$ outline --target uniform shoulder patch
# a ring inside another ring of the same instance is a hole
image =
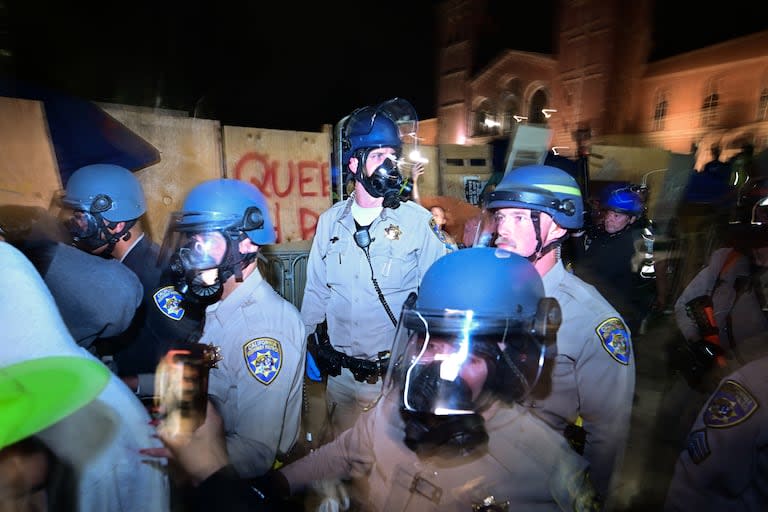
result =
[[[264,385],[268,385],[272,383],[279,373],[282,366],[282,348],[280,342],[272,338],[263,337],[254,339],[249,341],[243,345],[243,353],[247,369],[253,377]]]
[[[445,244],[447,241],[445,235],[445,234],[437,225],[434,218],[431,218],[429,222],[429,226],[432,231],[441,242]]]
[[[723,382],[715,392],[703,412],[703,421],[706,426],[712,428],[730,428],[747,420],[759,407],[758,402],[747,389],[735,381],[729,379]]]
[[[172,286],[166,286],[156,291],[153,295],[154,302],[160,311],[167,317],[177,321],[181,320],[185,314],[185,310],[181,305],[183,298],[181,294]]]
[[[631,353],[628,331],[621,319],[615,317],[611,317],[599,324],[596,328],[596,332],[600,339],[603,347],[611,356],[615,360],[624,365],[628,365]]]
[[[704,461],[711,453],[708,443],[707,433],[704,429],[691,432],[688,439],[687,451],[692,461],[697,465]]]

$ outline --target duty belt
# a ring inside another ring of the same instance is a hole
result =
[[[390,357],[390,351],[380,351],[377,356],[377,360],[373,361],[349,356],[340,352],[336,351],[341,357],[341,367],[349,369],[353,375],[356,381],[374,384],[378,382],[379,377],[383,378],[386,373]]]

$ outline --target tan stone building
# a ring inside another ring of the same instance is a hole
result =
[[[476,59],[478,47],[484,36],[489,0],[447,0],[438,7],[438,55],[437,140],[439,144],[482,144],[510,133],[517,122],[544,125],[553,130],[553,146],[561,147],[560,154],[575,156],[577,148],[574,136],[577,131],[591,135],[591,143],[657,147],[684,154],[697,147],[697,167],[710,158],[709,146],[718,143],[723,149],[722,160],[738,152],[743,142],[751,142],[758,152],[768,146],[768,30],[650,63],[652,0],[559,0],[553,55],[506,49],[478,71]]]

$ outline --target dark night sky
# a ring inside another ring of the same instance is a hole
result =
[[[265,1],[141,0],[124,3],[38,0],[14,0],[7,3],[17,77],[91,100],[178,109],[206,117],[218,119],[225,124],[277,129],[318,131],[323,123],[333,124],[356,107],[399,96],[413,102],[421,119],[435,116],[435,0],[405,0],[341,2],[281,2],[267,7]],[[675,12],[656,10],[652,60],[744,34],[768,29],[768,2],[729,0],[728,11],[702,7],[700,2],[677,0],[660,3],[667,9],[675,7]],[[520,3],[507,0],[489,0],[499,43],[521,50],[550,52],[553,0],[538,0],[525,7],[526,20],[520,20]]]

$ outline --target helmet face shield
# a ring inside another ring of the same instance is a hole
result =
[[[220,265],[225,257],[228,243],[224,233],[234,225],[242,221],[242,217],[211,212],[176,212],[171,215],[170,222],[163,243],[161,251],[161,260],[169,261],[173,264],[182,264],[184,271],[199,271],[214,268]]]
[[[218,267],[223,260],[227,249],[227,242],[224,237],[220,232],[209,232],[189,235],[184,245],[178,249],[179,260],[186,270],[205,270]]]
[[[543,368],[546,346],[526,331],[523,325],[512,321],[478,317],[471,311],[418,311],[404,310],[397,332],[385,388],[392,386],[401,393],[403,410],[411,412],[443,416],[479,413],[495,400],[510,402],[526,396],[536,383]]]

